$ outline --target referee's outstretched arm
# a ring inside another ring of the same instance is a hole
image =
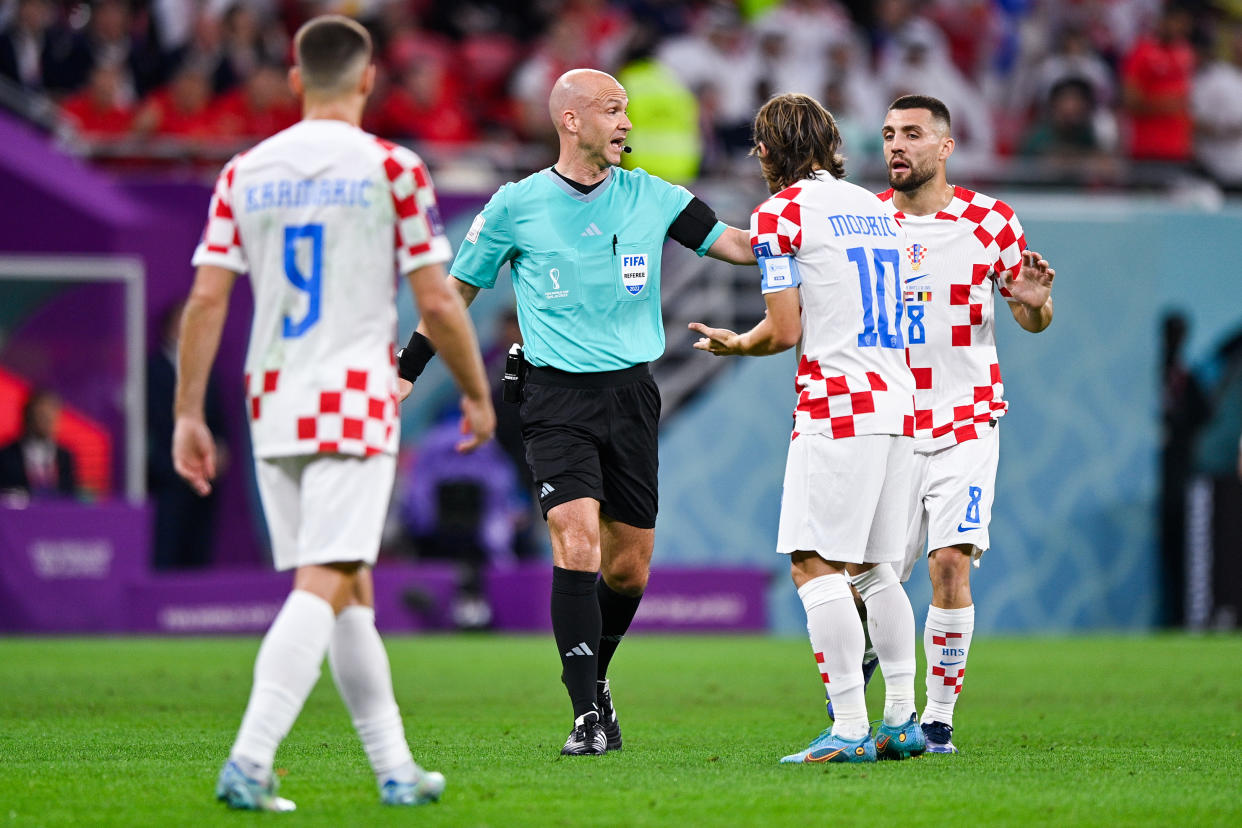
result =
[[[756,259],[750,245],[748,232],[730,225],[715,241],[708,249],[706,255],[719,260],[739,265],[756,264]]]

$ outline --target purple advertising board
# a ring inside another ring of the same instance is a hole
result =
[[[291,587],[291,574],[258,569],[211,570],[173,574],[152,573],[149,568],[151,520],[149,507],[115,503],[87,505],[69,501],[0,507],[0,631],[15,633],[84,633],[205,634],[260,633],[268,627]],[[769,573],[758,569],[655,569],[633,629],[665,632],[762,631],[767,628],[765,596]],[[377,625],[387,633],[453,629],[452,608],[458,591],[459,569],[454,563],[381,561],[374,573]],[[550,565],[541,562],[489,568],[484,577],[496,629],[516,632],[549,630]]]
[[[150,508],[117,502],[88,506],[69,501],[30,504],[20,509],[0,505],[0,629],[36,632],[122,632],[128,628],[124,611],[127,585],[147,577],[151,525]]]

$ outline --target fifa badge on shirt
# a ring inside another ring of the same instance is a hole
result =
[[[927,254],[927,247],[918,243],[916,243],[905,249],[907,253],[912,269],[916,271],[920,269],[921,265]]]
[[[635,296],[642,292],[648,282],[648,254],[626,254],[622,258],[622,268],[621,275],[623,284],[628,293]]]
[[[482,213],[478,213],[474,219],[464,239],[472,244],[477,243],[481,232],[485,223],[485,217]]]

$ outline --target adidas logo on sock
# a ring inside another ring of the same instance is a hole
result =
[[[593,221],[581,234],[582,237],[602,235],[602,232]]]
[[[592,651],[584,640],[563,655],[567,657],[578,656],[585,656],[594,655],[593,651]]]
[[[541,487],[540,492],[540,498],[545,498],[556,490],[554,488],[550,483],[544,482]]]

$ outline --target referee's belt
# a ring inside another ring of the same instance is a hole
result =
[[[526,379],[529,383],[575,388],[601,388],[619,386],[642,380],[651,376],[649,364],[644,362],[623,369],[598,372],[570,372],[551,367],[528,365]]]

